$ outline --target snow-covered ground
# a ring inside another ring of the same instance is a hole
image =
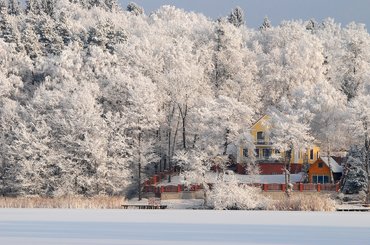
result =
[[[278,183],[282,184],[285,183],[285,177],[283,174],[279,175],[257,175],[253,176],[249,175],[234,174],[230,175],[226,174],[221,178],[223,178],[227,181],[229,179],[233,177],[235,177],[239,183],[259,183],[263,184]],[[167,179],[162,180],[158,186],[165,185],[173,185],[184,184],[187,182],[194,182],[190,180],[186,181],[185,182],[184,177],[180,176],[176,175],[178,176],[172,176],[171,179],[171,183],[170,181],[169,183]],[[210,172],[206,174],[207,182],[208,183],[215,183],[217,182],[218,174],[214,172]],[[301,182],[303,178],[302,173],[298,173],[300,174],[291,174],[290,178],[292,183]]]
[[[0,209],[0,244],[103,244],[168,245],[173,244],[188,245],[199,244],[203,245],[238,244],[349,244],[369,244],[370,238],[370,213],[328,212],[283,212],[261,211],[226,211],[204,210],[77,210],[45,209]]]

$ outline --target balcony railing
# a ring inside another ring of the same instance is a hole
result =
[[[257,139],[257,142],[256,140],[255,145],[272,145],[272,142],[267,141],[264,139]]]
[[[260,161],[267,162],[275,162],[282,161],[282,157],[277,155],[273,155],[275,156],[262,156],[256,157],[256,161],[262,162]]]

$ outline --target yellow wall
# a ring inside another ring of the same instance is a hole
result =
[[[266,122],[271,118],[267,115],[265,115],[254,124],[251,129],[251,133],[253,138],[256,143],[257,139],[257,132],[267,132],[269,129],[267,124],[266,126]],[[268,136],[265,133],[265,141],[268,142],[269,140]]]
[[[251,128],[251,134],[253,138],[255,144],[257,141],[257,132],[264,132],[264,138],[265,144],[256,144],[256,149],[260,149],[260,155],[262,155],[262,150],[265,149],[271,149],[271,153],[275,155],[275,151],[269,141],[270,141],[267,133],[265,133],[269,131],[269,126],[267,122],[270,118],[268,115],[265,115],[256,122]],[[313,146],[311,149],[298,151],[297,153],[293,149],[291,159],[291,163],[295,163],[304,164],[305,154],[307,154],[308,163],[312,164],[318,159],[320,151],[320,148],[317,146]],[[243,157],[243,149],[241,146],[240,151],[240,157]],[[284,152],[283,152],[279,154],[282,156],[280,157],[284,158]],[[312,159],[310,152],[312,148],[313,152]],[[250,152],[249,152],[249,154],[254,154]]]

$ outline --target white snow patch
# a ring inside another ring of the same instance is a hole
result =
[[[251,183],[272,184],[270,183],[285,184],[285,177],[283,174],[277,175],[249,175],[233,174],[239,183]],[[171,182],[168,182],[168,179],[163,180],[157,185],[160,186],[172,185],[185,184],[189,184],[187,183],[197,184],[190,180],[185,180],[183,176],[171,176]],[[217,173],[213,172],[209,172],[207,175],[207,183],[216,183],[219,177]],[[301,182],[303,178],[302,172],[297,174],[290,174],[291,182],[294,183]],[[221,177],[227,181],[233,177],[226,174]]]

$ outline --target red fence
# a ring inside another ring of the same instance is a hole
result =
[[[319,192],[322,191],[326,191],[339,192],[340,187],[339,183],[335,184],[323,184],[303,183],[294,183],[293,186],[293,191],[301,192],[310,191],[315,191]],[[279,184],[273,183],[275,184],[263,184],[262,186],[262,190],[266,192],[275,191],[285,191],[286,189],[286,185],[284,184]]]
[[[199,185],[192,185],[188,186],[180,185],[175,185],[157,186],[147,185],[143,187],[143,192],[150,193],[156,193],[173,192],[192,191],[197,191],[203,188]]]
[[[197,191],[203,188],[201,185],[195,185],[185,186],[180,184],[178,185],[171,185],[161,186],[145,185],[143,188],[143,192],[150,193],[157,193],[172,192],[193,191]],[[324,184],[302,183],[294,183],[293,186],[293,191],[300,192],[307,192],[318,191],[316,192],[326,191],[339,192],[340,187],[338,183],[336,184]],[[274,183],[270,184],[249,184],[255,187],[260,188],[265,192],[276,192],[280,191],[284,192],[286,189],[286,184],[281,184]],[[209,186],[212,190],[212,184],[209,184]]]

